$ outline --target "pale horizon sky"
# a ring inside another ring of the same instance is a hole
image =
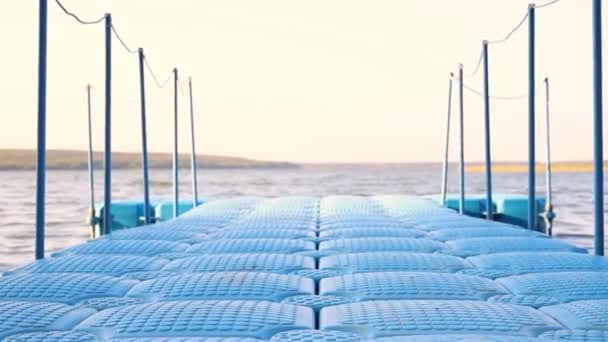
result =
[[[297,162],[419,162],[440,161],[443,155],[447,101],[448,74],[462,62],[469,73],[478,60],[482,39],[500,39],[524,16],[529,0],[305,0],[224,0],[220,1],[198,0],[146,1],[140,0],[62,0],[63,5],[86,19],[96,19],[106,12],[112,12],[115,27],[132,48],[143,47],[158,76],[164,80],[176,65],[184,82],[190,74],[193,78],[198,153]],[[537,161],[545,161],[545,120],[543,77],[550,76],[552,83],[552,153],[555,161],[592,159],[591,0],[563,0],[552,7],[537,9]],[[53,0],[49,0],[48,149],[87,149],[87,133],[85,85],[93,84],[94,146],[97,151],[103,150],[104,25],[82,26],[62,13]],[[0,14],[0,38],[4,44],[0,69],[0,148],[36,148],[36,116],[38,1],[11,1]],[[113,151],[138,152],[141,148],[137,56],[127,54],[115,39],[113,43]],[[527,99],[515,101],[492,101],[493,160],[527,160]],[[490,47],[491,91],[496,95],[518,95],[527,92],[527,23],[507,44]],[[157,90],[147,73],[149,151],[168,152],[172,151],[172,86]],[[480,97],[465,91],[465,152],[467,161],[483,160],[483,109]],[[189,118],[187,97],[180,97],[180,153],[189,153]],[[451,160],[457,160],[457,105],[454,101]],[[481,90],[482,82],[480,75],[465,82]]]

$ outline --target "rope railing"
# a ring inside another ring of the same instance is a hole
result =
[[[105,20],[105,15],[100,18],[96,20],[90,21],[84,20],[72,12],[66,9],[66,7],[59,1],[61,0],[55,0],[56,4],[60,7],[65,14],[72,17],[73,18],[78,22],[84,25],[92,25],[100,23]]]

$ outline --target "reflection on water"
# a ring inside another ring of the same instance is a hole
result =
[[[266,196],[353,194],[357,195],[394,194],[428,195],[438,193],[440,188],[440,165],[348,165],[330,166],[324,165],[290,169],[201,169],[199,175],[200,191],[203,197],[227,197],[243,195]],[[32,171],[0,171],[0,270],[6,270],[32,260],[33,254],[35,177]],[[65,171],[49,170],[47,190],[47,254],[87,240],[89,232],[84,222],[89,194],[86,171]],[[554,229],[555,235],[587,248],[592,247],[592,175],[584,173],[558,173],[553,178],[555,210],[558,215]],[[114,170],[113,175],[113,199],[134,199],[142,196],[141,172],[137,170]],[[527,174],[494,174],[494,193],[527,194]],[[154,199],[170,199],[172,193],[171,170],[151,170],[151,192]],[[467,178],[467,193],[481,193],[485,190],[483,174],[469,174]],[[183,199],[191,198],[189,170],[183,170],[181,189]],[[102,202],[103,172],[96,172],[96,202]],[[451,193],[458,190],[456,171],[453,167],[449,189]],[[544,191],[544,175],[539,174],[537,181],[539,194]]]

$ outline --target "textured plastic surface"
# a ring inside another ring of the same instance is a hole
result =
[[[143,282],[137,285],[129,292],[129,296],[144,297],[164,301],[220,299],[249,299],[273,301],[280,301],[287,297],[306,294],[315,294],[315,283],[310,279],[297,276],[255,272],[218,272],[216,273],[207,273],[183,275],[172,277],[167,277]]]
[[[494,282],[487,279],[471,276],[457,274],[418,272],[390,272],[378,273],[362,273],[322,279],[319,286],[321,295],[338,295],[357,300],[402,299],[450,299],[473,300],[484,300],[491,296],[505,293],[505,290]]]
[[[224,254],[222,255],[205,255],[175,260],[164,267],[162,271],[189,272],[208,272],[231,271],[251,271],[281,273],[289,273],[298,270],[315,268],[315,262],[314,258],[297,255],[281,254]]]
[[[537,239],[522,237],[486,237],[484,238],[474,238],[450,241],[446,243],[455,254],[467,256],[493,253],[510,252],[522,252],[531,251],[535,252],[546,251],[565,251],[582,253],[586,253],[586,250],[554,239]]]
[[[17,271],[19,272],[42,273],[90,273],[117,276],[131,272],[159,270],[167,264],[168,260],[162,258],[124,255],[107,255],[101,256],[93,255],[75,255],[41,260],[31,264]]]
[[[384,252],[393,251],[398,251],[430,253],[438,251],[446,248],[444,244],[440,242],[432,240],[420,238],[372,237],[373,238],[362,238],[340,239],[320,242],[319,247],[320,250],[330,250],[344,252],[369,252],[380,251]]]
[[[356,332],[370,338],[375,337],[426,334],[505,334],[525,336],[535,336],[547,330],[561,328],[559,324],[549,317],[533,309],[521,306],[474,301],[445,301],[437,300],[415,301],[394,301],[371,301],[327,307],[321,310],[320,325],[322,329],[332,329]]]
[[[284,239],[221,239],[223,240],[208,241],[194,245],[188,248],[187,252],[192,253],[207,253],[211,254],[234,253],[246,254],[249,253],[291,253],[315,250],[316,247],[314,242],[302,240]]]
[[[179,301],[137,305],[105,310],[90,317],[75,328],[79,330],[110,334],[114,337],[170,337],[174,336],[245,337],[268,339],[273,335],[284,330],[314,328],[314,315],[312,309],[285,304],[281,304],[262,301],[245,301],[232,300],[228,301]]]
[[[36,273],[32,274],[19,274],[0,278],[0,300],[5,301],[29,301],[60,302],[68,304],[73,304],[82,300],[95,297],[114,296],[123,296],[137,282],[132,280],[122,279],[103,275],[72,273],[67,274],[61,273]]]
[[[0,302],[0,339],[10,335],[38,330],[65,330],[71,328],[87,317],[95,313],[95,310],[83,308],[76,308],[63,304],[57,303],[12,301]]]
[[[558,272],[579,271],[608,271],[608,259],[601,257],[577,253],[561,252],[537,252],[531,253],[520,252],[516,253],[503,253],[484,255],[471,257],[466,259],[480,270],[498,270],[503,271],[503,274],[510,274],[515,275],[529,273]]]
[[[375,253],[356,253],[335,255],[321,258],[319,264],[319,269],[336,269],[346,273],[351,272],[359,272],[404,271],[446,272],[452,272],[469,267],[471,266],[463,259],[453,256],[419,253],[395,252],[377,252]]]
[[[581,341],[606,341],[608,297],[608,260],[581,253],[578,248],[517,227],[463,216],[429,201],[406,196],[395,195],[366,197],[352,196],[261,198],[249,197],[209,201],[174,220],[115,232],[94,242],[79,245],[0,277],[0,340],[42,342],[68,341],[157,342],[233,342],[292,341],[296,342],[403,341],[542,341],[546,339]]]
[[[608,299],[602,300],[591,300],[577,301],[569,303],[552,306],[543,307],[540,310],[562,322],[568,328],[573,329],[608,330]]]

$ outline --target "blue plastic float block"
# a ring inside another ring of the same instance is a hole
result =
[[[117,278],[108,276],[93,274],[65,273],[27,273],[12,275],[0,278],[0,300],[5,301],[30,301],[59,302],[67,304],[74,304],[82,300],[95,297],[114,296],[122,296],[126,294],[131,287],[135,285],[138,281]]]
[[[112,254],[117,255],[126,254],[131,255],[154,256],[163,253],[178,252],[182,252],[189,248],[190,244],[169,241],[157,240],[109,240],[105,239],[82,244],[53,254],[53,256],[80,255],[102,254],[107,255]]]
[[[38,330],[65,330],[70,329],[97,311],[85,308],[77,308],[59,303],[33,302],[11,301],[0,301],[0,339],[15,334],[31,332]]]
[[[478,277],[458,274],[421,272],[378,272],[374,273],[361,273],[321,279],[318,292],[322,295],[335,295],[349,298],[353,301],[399,299],[441,299],[464,300],[485,300],[491,296],[508,293],[501,286],[490,280]]]
[[[511,335],[534,337],[545,331],[563,328],[560,324],[548,316],[536,310],[527,307],[478,301],[438,300],[394,300],[390,301],[369,301],[328,307],[321,310],[320,317],[320,329],[325,330],[337,330],[357,333],[367,338],[375,338],[387,336],[395,336],[429,334],[442,335],[446,334]]]
[[[116,231],[128,228],[136,227],[143,224],[139,217],[143,217],[143,201],[113,201],[111,204],[112,221],[111,230]],[[105,210],[103,205],[99,205],[97,210],[98,214],[97,218],[103,218]],[[103,227],[103,222],[99,225]]]
[[[534,295],[518,295],[509,294],[505,295],[499,295],[491,297],[487,301],[492,302],[527,306],[535,308],[539,308],[545,306],[553,305],[562,303],[559,299],[555,297]]]
[[[311,257],[307,257],[298,255],[280,254],[217,254],[213,255],[203,255],[189,258],[179,259],[171,262],[162,269],[163,271],[184,272],[206,272],[237,271],[268,272],[274,273],[287,274],[298,270],[315,269],[315,259]]]
[[[543,273],[529,274],[498,279],[497,282],[509,290],[511,293],[519,295],[526,295],[547,296],[556,298],[562,302],[566,302],[579,300],[602,299],[608,299],[608,272],[558,272],[556,273]]]
[[[501,221],[526,227],[528,219],[528,200],[527,196],[517,195],[510,195],[497,199],[497,209],[499,213],[502,213]],[[538,213],[542,213],[544,211],[545,203],[545,197],[539,196],[536,200],[536,209]],[[538,220],[539,224],[543,220]]]
[[[36,332],[13,335],[8,337],[3,340],[5,342],[96,342],[101,340],[95,335],[83,332],[73,331],[49,331],[47,332]]]
[[[335,255],[321,258],[319,262],[319,269],[334,269],[346,273],[382,272],[389,271],[412,271],[435,272],[452,272],[472,267],[469,263],[463,259],[458,257],[445,255],[422,253],[394,252],[373,252],[369,253],[356,253]]]
[[[236,229],[223,229],[215,233],[209,234],[207,237],[208,240],[223,239],[266,239],[270,238],[287,239],[316,238],[315,232],[306,230],[290,229],[254,229],[250,230]]]
[[[131,305],[142,304],[145,302],[142,298],[113,297],[112,297],[100,297],[96,298],[87,299],[79,302],[74,306],[81,307],[90,308],[95,310],[100,311],[111,308]]]
[[[553,317],[570,329],[599,330],[608,330],[608,299],[600,300],[588,300],[578,301],[552,306],[545,306],[539,310]]]
[[[163,226],[157,226],[148,226],[126,230],[120,231],[104,236],[103,239],[114,240],[153,240],[176,241],[202,241],[206,238],[204,234],[200,233],[177,229],[173,227]]]
[[[289,274],[297,275],[313,279],[313,280],[318,281],[322,279],[327,278],[338,276],[342,274],[343,273],[337,270],[327,269],[322,270],[316,269],[306,269],[304,270],[300,270],[292,272]]]
[[[312,308],[315,312],[319,312],[323,307],[331,306],[353,302],[348,298],[336,296],[314,295],[297,295],[299,296],[294,296],[283,299],[281,302],[286,304],[290,304]]]
[[[262,339],[269,339],[274,335],[282,331],[294,329],[313,329],[315,324],[313,309],[298,306],[261,301],[253,301],[225,300],[223,301],[186,301],[166,302],[136,305],[104,310],[90,317],[78,325],[75,329],[82,331],[93,332],[116,338],[147,337],[248,337]]]
[[[467,197],[464,204],[465,214],[476,217],[482,217],[485,210],[485,201],[478,197]],[[455,210],[459,210],[460,206],[460,202],[459,198],[451,197],[446,198],[446,206],[451,209]],[[495,206],[493,209],[496,210]]]
[[[18,273],[24,272],[29,273],[89,273],[102,275],[119,276],[128,273],[144,271],[152,271],[159,270],[167,264],[169,260],[153,257],[134,256],[124,255],[105,255],[101,257],[97,255],[77,255],[73,256],[69,256],[39,260],[13,272]]]
[[[493,335],[418,335],[414,336],[399,336],[374,339],[373,342],[399,342],[403,341],[422,342],[501,342],[554,342],[553,340],[549,340],[542,338],[515,336]]]
[[[484,254],[510,252],[537,252],[558,251],[580,253],[588,253],[585,249],[554,239],[537,239],[525,237],[484,237],[480,238],[473,238],[450,241],[446,243],[450,249],[449,253],[461,256],[468,256]]]
[[[514,252],[512,253],[502,253],[470,257],[466,260],[482,271],[499,271],[502,277],[530,273],[592,271],[608,271],[608,259],[601,257],[588,255],[580,253],[560,252]]]
[[[372,237],[368,238],[361,238],[339,239],[326,241],[322,241],[319,245],[319,250],[329,250],[343,252],[383,252],[398,251],[413,252],[430,253],[440,251],[446,249],[446,246],[440,242],[432,240],[420,238],[397,238]]]
[[[316,223],[311,220],[301,221],[303,220],[279,220],[270,219],[266,220],[255,220],[239,221],[232,223],[225,228],[232,229],[254,230],[263,229],[281,229],[312,230],[316,230]]]
[[[254,338],[242,337],[157,337],[153,338],[148,337],[144,338],[120,338],[112,339],[112,342],[263,342],[268,341]]]
[[[548,236],[539,232],[518,228],[503,227],[499,226],[500,227],[492,227],[488,229],[468,228],[437,230],[429,233],[428,237],[442,241],[446,241],[470,238],[499,237],[505,237],[548,238]]]
[[[287,331],[274,335],[269,342],[363,342],[363,339],[358,335],[353,333],[334,331],[310,330],[292,330],[291,331]]]
[[[221,254],[226,253],[239,253],[243,254],[252,253],[293,253],[305,251],[311,251],[316,249],[316,244],[310,241],[289,239],[223,239],[221,240],[208,241],[193,245],[186,250],[189,253]]]
[[[541,337],[546,338],[552,341],[564,341],[587,342],[603,342],[608,341],[608,330],[579,330],[575,329],[573,330],[560,330],[547,332],[541,335]]]
[[[215,231],[224,226],[226,221],[232,219],[228,218],[216,217],[211,218],[207,217],[200,217],[196,215],[180,217],[174,220],[172,219],[168,221],[156,223],[148,228],[176,230],[195,233],[206,233]]]
[[[324,239],[343,238],[375,237],[390,237],[413,238],[425,237],[426,233],[420,230],[403,228],[387,228],[379,227],[377,228],[347,228],[324,230],[319,233],[319,237]]]
[[[154,210],[157,221],[166,221],[174,218],[173,215],[173,202],[161,202],[156,206]],[[178,208],[178,215],[183,214],[193,209],[193,205],[192,201],[180,201]]]
[[[121,278],[126,279],[132,279],[142,281],[156,279],[164,277],[169,277],[178,275],[178,273],[174,272],[152,271],[144,271],[142,272],[138,272],[126,273],[121,276]]]
[[[129,292],[128,296],[146,298],[151,300],[160,301],[207,300],[229,299],[238,300],[262,300],[278,302],[290,296],[305,295],[311,295],[315,293],[315,285],[314,280],[294,275],[286,275],[256,272],[219,272],[215,273],[206,273],[182,275],[146,281],[137,285]]]
[[[502,227],[513,228],[522,228],[509,224],[501,223],[494,221],[490,221],[478,219],[462,220],[453,220],[449,219],[444,221],[428,222],[419,222],[414,224],[415,228],[429,232],[440,230],[455,229],[474,228],[482,230],[488,230]]]

